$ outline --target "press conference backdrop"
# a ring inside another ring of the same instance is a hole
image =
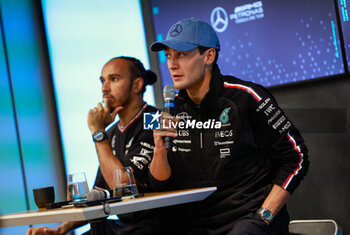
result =
[[[345,72],[335,5],[334,0],[294,0],[282,1],[266,0],[256,1],[238,0],[234,1],[230,0],[212,1],[196,0],[192,1],[184,0],[173,1],[151,0],[154,25],[157,40],[165,39],[167,32],[171,25],[183,18],[195,17],[211,24],[216,31],[221,43],[221,49],[218,63],[223,74],[230,74],[242,79],[256,82],[269,87],[341,74]],[[171,84],[172,80],[167,68],[164,52],[160,52],[159,56],[161,73],[163,78],[163,85]]]

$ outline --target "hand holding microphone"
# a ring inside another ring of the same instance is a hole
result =
[[[174,87],[175,86],[168,85],[166,86],[165,86],[163,91],[164,103],[164,110],[165,112],[170,114],[171,116],[174,115],[174,100],[176,95],[176,91]],[[164,145],[167,150],[171,149],[172,145],[173,138],[168,136],[165,136],[164,139]]]
[[[165,86],[163,93],[165,103],[164,106],[164,110],[166,113],[162,112],[161,119],[161,130],[153,130],[154,144],[155,145],[153,157],[150,167],[150,171],[153,177],[157,179],[162,181],[168,179],[171,174],[171,168],[168,161],[167,154],[168,150],[172,148],[172,139],[177,136],[177,132],[176,125],[171,125],[179,120],[175,118],[169,117],[169,115],[174,115],[174,99],[176,95],[175,88],[172,86]]]

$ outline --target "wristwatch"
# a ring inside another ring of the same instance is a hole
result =
[[[265,222],[270,223],[272,222],[274,217],[271,211],[265,208],[260,208],[257,212],[257,213]]]
[[[94,142],[99,142],[107,138],[106,132],[104,131],[97,131],[93,133],[92,136]]]

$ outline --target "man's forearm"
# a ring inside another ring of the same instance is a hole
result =
[[[275,184],[271,190],[269,194],[261,207],[270,210],[274,216],[276,215],[285,204],[289,198],[290,197],[290,193],[281,187]]]
[[[100,165],[100,167],[103,177],[107,183],[110,188],[113,188],[113,170],[117,168],[121,168],[124,167],[123,165],[117,157],[113,154],[112,149],[108,141],[109,140],[104,140],[100,142],[96,142],[95,145]]]
[[[171,170],[167,157],[167,151],[163,147],[161,148],[156,148],[154,149],[154,153],[152,161],[150,165],[150,171],[153,177],[158,180],[160,181],[164,181],[168,179],[171,175]]]
[[[57,227],[56,227],[58,234],[65,234],[70,231],[77,228],[82,226],[88,223],[87,221],[71,221],[69,222],[64,222]]]

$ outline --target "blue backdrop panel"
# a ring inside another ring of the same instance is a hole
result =
[[[23,176],[21,168],[21,160],[18,141],[17,140],[16,128],[13,105],[11,98],[11,91],[8,71],[6,65],[6,61],[2,35],[0,33],[0,108],[0,123],[1,127],[0,136],[0,169],[1,173],[0,190],[0,213],[9,213],[27,209],[25,198],[26,198],[24,187]]]

